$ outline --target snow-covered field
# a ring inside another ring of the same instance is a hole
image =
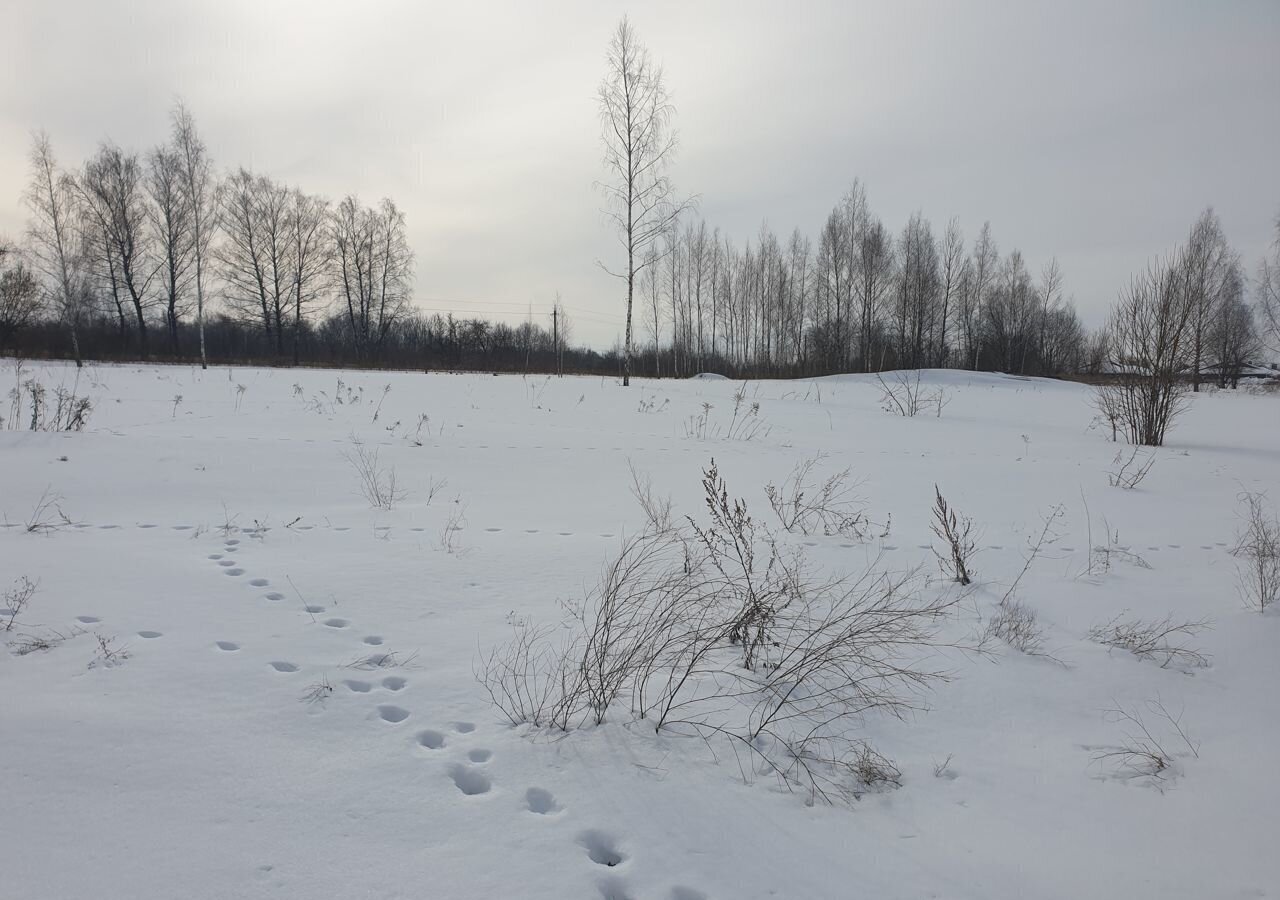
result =
[[[925,373],[952,392],[942,417],[888,415],[873,381],[858,377],[748,384],[762,429],[751,441],[720,437],[741,384],[715,379],[620,384],[603,379],[93,365],[78,381],[96,407],[84,433],[0,432],[0,590],[26,575],[39,586],[7,639],[56,632],[68,638],[47,651],[0,653],[0,893],[7,898],[750,898],[1279,897],[1280,618],[1244,607],[1231,554],[1241,492],[1280,488],[1280,398],[1226,392],[1197,397],[1137,490],[1107,483],[1116,452],[1080,385],[966,373]],[[943,626],[956,643],[980,634],[1054,508],[1062,505],[1049,543],[1016,590],[1044,630],[1044,657],[995,644],[989,654],[946,650],[940,680],[906,719],[870,715],[857,731],[902,770],[901,786],[838,805],[812,804],[722,749],[632,722],[627,716],[562,735],[509,726],[472,674],[479,654],[507,638],[513,618],[552,623],[597,580],[602,562],[644,521],[631,493],[630,462],[685,514],[701,513],[701,472],[711,459],[761,522],[771,518],[762,488],[821,450],[824,473],[851,466],[872,519],[893,525],[864,539],[780,534],[828,572],[921,566],[940,583],[929,522],[935,486],[981,529],[975,586]],[[1212,623],[1185,644],[1211,658],[1210,666],[1167,666],[1089,641],[1090,628],[1120,616]],[[1173,759],[1161,778],[1130,777],[1101,756],[1134,732],[1108,710],[1136,709]],[[404,497],[390,512],[369,507],[349,460],[355,439],[395,471]],[[1121,556],[1089,576],[1088,503],[1094,545],[1106,542],[1102,520],[1150,569]],[[23,376],[71,386],[74,368],[26,363]],[[25,528],[44,491],[58,497],[48,530]],[[1150,711],[1157,701],[1180,721],[1189,743]],[[351,664],[381,652],[404,664],[372,669]],[[706,414],[706,436],[688,436],[690,420]],[[312,703],[303,696],[326,681],[334,690]],[[4,362],[0,390],[9,390],[15,367]]]

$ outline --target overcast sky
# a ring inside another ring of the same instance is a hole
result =
[[[856,177],[864,181],[872,208],[896,232],[917,208],[940,229],[955,215],[969,238],[988,219],[1002,251],[1020,247],[1034,271],[1055,254],[1086,322],[1096,325],[1130,273],[1181,240],[1199,210],[1212,203],[1251,273],[1271,240],[1280,202],[1280,1],[1227,2],[787,3],[476,3],[238,0],[127,2],[108,0],[6,0],[0,40],[0,234],[21,235],[29,131],[44,127],[63,163],[78,166],[104,137],[140,150],[166,138],[171,100],[185,97],[219,166],[243,165],[334,199],[353,192],[369,203],[390,195],[406,211],[417,262],[416,300],[424,308],[470,313],[543,316],[558,290],[575,318],[575,339],[606,347],[620,331],[623,290],[595,264],[615,253],[591,182],[602,174],[596,98],[610,32],[625,11],[665,71],[677,105],[681,149],[671,171],[680,189],[700,195],[701,214],[740,242],[754,237],[764,220],[783,237],[797,227],[815,238],[829,210]]]

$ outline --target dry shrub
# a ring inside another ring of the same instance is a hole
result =
[[[1208,666],[1211,659],[1201,651],[1185,644],[1185,640],[1194,637],[1210,626],[1205,620],[1178,622],[1168,616],[1158,620],[1125,619],[1118,617],[1090,629],[1089,639],[1107,646],[1128,651],[1140,659],[1155,661],[1163,668],[1186,670]]]
[[[1164,723],[1163,736],[1157,732],[1156,726],[1148,724],[1141,709],[1119,705],[1106,711],[1106,718],[1122,728],[1122,742],[1117,745],[1100,748],[1094,755],[1094,762],[1103,767],[1110,776],[1123,780],[1138,780],[1163,790],[1166,782],[1181,774],[1179,758],[1189,755],[1198,759],[1198,746],[1191,739],[1183,726],[1181,712],[1176,716],[1168,711],[1161,700],[1157,699],[1144,702],[1146,713]],[[1185,747],[1186,752],[1174,751],[1175,740]]]
[[[37,584],[24,575],[15,580],[11,588],[6,590],[3,596],[4,608],[0,610],[0,631],[11,632],[16,622],[17,617],[23,613],[29,604],[31,598],[36,592]]]
[[[1123,452],[1117,454],[1113,462],[1113,468],[1108,474],[1108,479],[1111,486],[1129,490],[1136,488],[1145,478],[1154,466],[1156,459],[1154,452],[1142,456],[1138,447],[1134,447],[1126,459]]]
[[[1241,593],[1247,605],[1263,613],[1280,599],[1280,520],[1268,507],[1266,495],[1258,492],[1247,492],[1240,495],[1240,501],[1243,506],[1242,521],[1232,553],[1241,561],[1237,567]]]
[[[976,550],[976,538],[972,519],[959,515],[947,502],[935,483],[934,521],[932,527],[934,534],[944,542],[944,553],[934,552],[942,571],[959,584],[966,586],[971,583],[972,577],[970,561]]]
[[[842,536],[861,539],[866,536],[869,521],[864,510],[864,503],[856,494],[856,484],[850,481],[851,473],[848,467],[819,481],[813,471],[825,459],[824,453],[799,462],[780,487],[770,483],[765,488],[765,494],[780,524],[787,532],[808,535]]]
[[[904,417],[914,417],[923,412],[932,411],[938,418],[950,400],[950,395],[944,388],[930,388],[922,384],[920,370],[908,371],[903,370],[889,373],[889,380],[877,373],[876,377],[882,392],[880,402],[882,410]]]
[[[677,524],[645,483],[636,482],[648,522],[641,532],[624,540],[619,553],[605,565],[598,583],[581,601],[570,604],[563,631],[517,624],[512,640],[478,659],[475,674],[497,707],[513,722],[567,729],[604,721],[623,712],[660,730],[730,743],[737,758],[755,760],[743,773],[765,772],[816,800],[855,796],[871,787],[896,783],[896,769],[851,735],[851,727],[868,711],[900,714],[914,706],[920,690],[942,675],[924,666],[923,656],[941,645],[934,626],[957,602],[947,594],[928,593],[919,573],[891,573],[872,567],[857,577],[821,577],[799,550],[783,551],[771,531],[753,520],[744,501],[731,496],[713,461],[703,474],[705,516]]]
[[[988,621],[986,629],[986,637],[1000,640],[1025,654],[1035,656],[1046,656],[1043,641],[1043,629],[1039,624],[1034,610],[1021,601],[1009,597],[999,603],[994,614]]]
[[[405,498],[407,492],[397,486],[397,474],[394,466],[386,467],[380,463],[378,449],[370,450],[353,437],[351,450],[342,452],[343,457],[357,473],[360,493],[372,507],[388,511],[392,510],[396,504]]]

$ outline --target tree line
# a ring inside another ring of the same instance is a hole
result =
[[[598,97],[606,176],[600,181],[606,220],[618,239],[621,259],[599,263],[625,287],[625,331],[619,344],[603,352],[571,346],[571,321],[557,299],[552,327],[531,320],[516,326],[474,317],[427,315],[413,306],[414,260],[404,213],[390,197],[368,206],[351,194],[336,203],[242,166],[218,173],[188,108],[175,103],[168,140],[144,153],[106,141],[80,167],[61,167],[46,134],[34,135],[24,201],[30,217],[21,247],[0,240],[0,352],[69,358],[189,360],[525,371],[561,371],[665,377],[715,371],[735,377],[786,377],[927,367],[951,367],[1035,375],[1124,372],[1152,364],[1124,317],[1136,286],[1122,293],[1108,327],[1090,331],[1081,322],[1055,258],[1034,272],[1016,247],[1002,253],[988,222],[968,239],[955,218],[939,228],[918,211],[896,229],[874,214],[864,184],[856,179],[814,234],[777,235],[765,224],[751,241],[738,242],[698,216],[696,198],[679,194],[669,173],[678,144],[674,107],[660,69],[625,17],[612,35]],[[1196,220],[1183,247],[1139,278],[1176,287],[1179,313],[1159,339],[1177,343],[1175,380],[1233,382],[1266,346],[1280,348],[1280,222],[1276,249],[1250,280],[1211,208]]]
[[[669,174],[678,144],[672,102],[661,71],[625,17],[611,36],[598,102],[605,159],[604,212],[625,253],[625,267],[602,266],[627,283],[624,382],[634,359],[652,375],[684,375],[708,369],[760,376],[791,376],[930,367],[952,367],[1035,375],[1116,372],[1144,365],[1125,331],[1125,294],[1109,327],[1090,333],[1064,290],[1064,274],[1055,258],[1033,273],[1017,248],[1002,254],[986,222],[969,244],[955,218],[939,231],[918,211],[896,232],[874,214],[859,181],[835,204],[814,239],[798,230],[783,238],[763,224],[755,240],[739,245],[695,215],[696,202],[677,193]],[[1197,391],[1207,369],[1221,383],[1237,381],[1244,366],[1262,351],[1261,334],[1269,326],[1274,346],[1280,314],[1280,234],[1273,262],[1264,264],[1258,278],[1257,312],[1245,301],[1246,278],[1240,256],[1229,245],[1211,208],[1196,220],[1186,244],[1165,266],[1185,312],[1188,354],[1177,353],[1179,379],[1189,378]],[[637,317],[647,333],[647,347],[635,337]]]
[[[408,240],[405,215],[389,197],[370,207],[351,194],[337,203],[241,166],[218,175],[189,110],[180,102],[172,109],[170,140],[143,153],[106,141],[78,169],[61,167],[46,133],[33,136],[28,184],[23,199],[30,218],[21,247],[0,239],[0,351],[74,358],[197,360],[312,364],[524,370],[616,371],[616,358],[568,345],[573,326],[557,300],[553,329],[529,321],[516,326],[481,319],[423,314],[412,306],[414,255]]]

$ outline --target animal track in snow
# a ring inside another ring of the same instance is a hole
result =
[[[118,529],[121,526],[114,524],[106,524],[97,526],[99,529],[104,530]]]
[[[325,620],[323,624],[328,627],[338,629],[344,629],[350,624],[349,621],[341,618],[331,618],[326,620]]]
[[[254,578],[249,580],[248,584],[255,587],[267,587],[270,583],[268,579],[264,578]]]
[[[486,793],[492,788],[492,783],[489,777],[483,772],[472,767],[461,764],[454,764],[449,771],[456,787],[465,795],[472,796]]]
[[[368,693],[372,690],[372,686],[368,681],[354,680],[347,680],[343,683],[350,691],[358,693]]]
[[[240,544],[240,539],[227,539],[224,543],[228,546],[233,547]]]
[[[264,595],[265,599],[275,602],[281,601],[285,599],[284,594],[277,592],[269,592]]]
[[[216,641],[215,645],[220,651],[229,652],[235,652],[241,648],[237,643],[229,641]]]
[[[138,636],[145,639],[155,639],[161,637],[163,633],[156,631],[151,631],[148,630],[136,632]]]
[[[496,527],[489,527],[484,530],[490,533],[500,533],[503,529]]]
[[[236,577],[244,574],[244,570],[240,568],[229,568],[224,570],[224,573],[229,576]]]
[[[274,661],[269,664],[275,671],[282,673],[293,673],[298,671],[299,667],[295,664],[285,661]]]
[[[614,838],[605,832],[595,829],[590,829],[579,834],[577,841],[587,852],[589,858],[598,865],[609,867],[614,867],[623,863],[628,858],[617,848]]]
[[[407,679],[399,676],[388,676],[382,680],[381,684],[383,688],[395,692],[402,690],[407,686]]]
[[[670,900],[708,900],[707,895],[700,891],[684,886],[674,886],[669,894]]]
[[[304,611],[310,614],[315,614],[325,612],[325,607],[321,605],[304,605]]]
[[[476,726],[472,723],[463,721],[453,723],[453,727],[456,732],[460,734],[465,734],[473,732]]]
[[[632,895],[628,893],[624,882],[616,878],[606,878],[599,882],[600,893],[602,900],[633,900]]]
[[[468,752],[467,757],[471,762],[479,764],[487,763],[492,757],[492,751],[482,748],[475,748]]]
[[[98,623],[102,620],[99,617],[87,615],[76,616],[76,621],[85,624],[93,624]]]
[[[383,644],[383,637],[376,635],[370,635],[363,638],[362,642],[367,645],[374,646],[379,646]]]
[[[214,554],[210,554],[207,558],[211,560],[219,560],[223,559],[223,554],[215,553]]]
[[[446,740],[444,733],[434,730],[429,729],[419,732],[416,739],[419,745],[425,748],[433,750],[441,749],[445,746]]]
[[[533,813],[541,815],[548,815],[556,813],[562,809],[555,800],[553,795],[545,789],[537,787],[531,787],[526,792],[525,797],[528,810]]]
[[[219,560],[218,565],[222,567],[232,567],[236,565],[235,560],[225,559],[219,556]]]
[[[380,718],[384,721],[391,724],[397,724],[406,720],[410,715],[409,711],[397,706],[388,704],[378,706],[378,713]]]
[[[151,529],[157,527],[154,523],[147,523],[145,524],[139,524],[137,527],[141,529]]]

